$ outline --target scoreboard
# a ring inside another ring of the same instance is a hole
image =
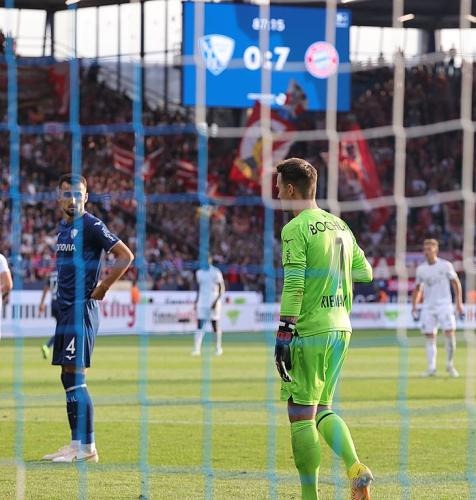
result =
[[[205,67],[205,105],[243,108],[252,106],[255,100],[267,103],[276,108],[284,104],[287,90],[291,82],[297,83],[306,94],[309,110],[326,110],[327,80],[332,75],[337,74],[337,110],[348,111],[350,102],[350,72],[340,70],[342,63],[349,63],[349,37],[351,14],[348,10],[337,10],[335,45],[325,42],[326,22],[326,10],[321,8],[281,6],[270,6],[268,18],[260,17],[259,6],[240,4],[221,4],[207,3],[200,6],[193,2],[183,2],[183,54],[185,62],[182,77],[183,104],[196,105],[196,65]],[[195,33],[195,20],[200,7],[203,11],[204,26],[202,33]],[[263,92],[262,79],[263,71],[270,71],[271,85],[267,92]],[[261,43],[265,37],[269,37],[267,44]]]

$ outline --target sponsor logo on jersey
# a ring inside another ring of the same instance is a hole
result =
[[[73,243],[57,243],[56,247],[56,251],[58,252],[62,251],[63,252],[71,252],[76,251],[75,244]]]
[[[223,72],[227,68],[233,54],[235,42],[232,38],[223,35],[215,34],[199,37],[198,44],[201,55],[205,63],[207,68],[213,75],[217,76]]]

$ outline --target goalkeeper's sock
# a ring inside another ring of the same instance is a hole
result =
[[[319,437],[314,420],[303,420],[291,423],[292,446],[295,464],[300,476],[302,496],[302,500],[314,500],[318,499],[317,485],[318,483],[318,474],[321,456]]]
[[[204,329],[197,329],[194,335],[194,352],[200,352],[202,343],[205,333]]]
[[[351,434],[344,420],[331,410],[324,410],[326,411],[319,412],[316,418],[317,429],[331,448],[344,462],[347,471],[349,471],[353,464],[359,461],[351,435]]]
[[[437,346],[436,342],[436,338],[427,338],[426,341],[426,351],[428,366],[429,371],[435,371],[436,369]]]
[[[451,337],[446,336],[445,338],[446,354],[446,366],[448,367],[452,367],[453,365],[454,354],[456,347],[456,340],[454,335],[449,336]]]

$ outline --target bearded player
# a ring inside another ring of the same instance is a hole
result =
[[[56,452],[44,456],[42,460],[49,460],[53,462],[98,462],[99,458],[95,443],[94,424],[94,409],[86,381],[86,370],[90,365],[99,324],[99,312],[98,301],[103,299],[111,286],[126,272],[133,259],[133,255],[129,248],[115,235],[111,233],[102,221],[84,210],[88,199],[87,184],[85,177],[68,174],[60,177],[58,184],[58,201],[63,217],[59,227],[57,243],[56,261],[58,274],[58,313],[55,334],[52,364],[61,366],[61,381],[65,391],[67,416],[71,433],[71,442]],[[115,258],[114,265],[106,278],[99,283],[102,256],[104,252],[112,254]]]

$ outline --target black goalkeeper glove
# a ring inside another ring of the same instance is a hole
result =
[[[277,370],[282,380],[286,382],[291,382],[292,379],[288,372],[292,367],[291,360],[290,344],[293,338],[295,331],[295,325],[292,323],[280,321],[276,335],[275,352],[275,362]]]

